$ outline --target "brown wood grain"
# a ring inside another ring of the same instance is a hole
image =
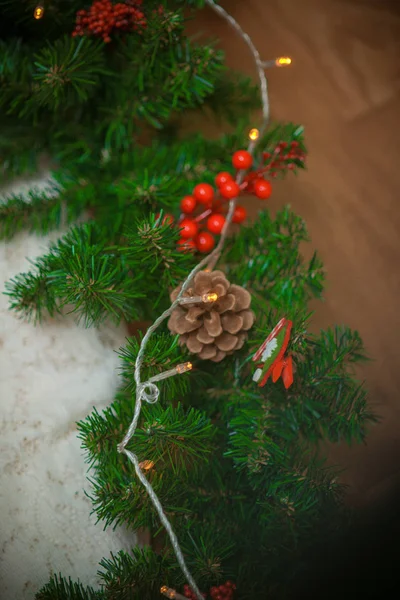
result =
[[[268,72],[272,114],[275,119],[298,122],[304,124],[309,152],[308,171],[300,176],[277,183],[269,205],[273,211],[288,203],[306,220],[312,237],[312,246],[319,250],[326,267],[328,281],[325,304],[315,304],[314,328],[346,323],[359,331],[374,361],[361,370],[369,389],[371,402],[383,421],[373,429],[365,446],[330,448],[331,460],[348,468],[342,478],[349,485],[350,497],[355,503],[361,503],[387,489],[400,475],[400,353],[399,349],[400,317],[399,307],[400,285],[400,0],[225,0],[224,5],[252,37],[265,60],[286,54],[293,58],[293,67],[286,69],[275,69]],[[189,27],[191,31],[202,30],[206,36],[219,37],[230,66],[255,76],[252,60],[245,46],[218,16],[206,8]],[[252,209],[259,206],[251,202]]]

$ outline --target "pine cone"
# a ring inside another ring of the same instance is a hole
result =
[[[199,358],[219,362],[243,346],[247,337],[247,331],[252,327],[254,320],[254,313],[250,310],[251,296],[247,290],[237,285],[231,285],[221,271],[206,272],[201,270],[195,275],[192,287],[185,292],[183,297],[203,296],[208,293],[216,293],[219,299],[213,302],[190,304],[178,306],[172,313],[168,322],[168,327],[172,333],[180,335],[180,343],[186,345],[190,352],[199,356]],[[177,287],[171,294],[171,302],[175,301],[181,288]]]

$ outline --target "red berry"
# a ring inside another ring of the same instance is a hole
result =
[[[213,214],[208,218],[207,223],[207,229],[211,232],[216,234],[220,234],[222,230],[226,220],[224,216],[220,214]]]
[[[171,225],[174,223],[174,217],[171,215],[167,213],[165,214],[164,215],[161,224],[164,225],[166,224]],[[158,221],[161,215],[160,213],[159,213],[156,214],[156,218]]]
[[[232,180],[233,178],[231,174],[227,172],[219,172],[215,179],[216,186],[219,187],[227,182]]]
[[[182,251],[183,252],[192,252],[196,250],[197,248],[196,244],[193,240],[187,239],[181,239],[177,242],[178,246],[178,250]]]
[[[181,201],[180,206],[183,213],[187,214],[191,214],[194,210],[198,201],[192,196],[189,195],[184,197]]]
[[[254,188],[255,194],[258,198],[263,199],[268,199],[270,196],[272,191],[272,187],[269,181],[266,180],[262,178],[258,179],[254,182]]]
[[[224,198],[228,199],[232,199],[237,197],[238,196],[240,192],[240,188],[238,184],[233,180],[227,182],[221,186],[220,191],[221,194]]]
[[[247,217],[247,213],[246,209],[242,206],[239,205],[235,207],[235,208],[232,220],[233,223],[237,223],[238,224],[243,222]]]
[[[196,246],[199,252],[203,253],[207,253],[211,251],[213,248],[215,244],[215,240],[213,236],[209,233],[207,232],[202,232],[197,236],[196,241]]]
[[[232,161],[234,167],[239,170],[245,169],[249,169],[253,163],[253,159],[251,155],[248,151],[244,150],[240,150],[235,152],[233,156]]]
[[[213,200],[214,196],[214,189],[210,184],[206,183],[203,183],[196,185],[193,191],[194,196],[200,203],[204,204],[208,204]]]
[[[194,220],[186,218],[179,223],[180,235],[182,239],[189,239],[195,237],[198,231],[198,226],[197,224]]]
[[[213,213],[218,213],[222,212],[223,208],[223,204],[222,200],[218,199],[219,200],[215,200],[212,204],[212,209]]]

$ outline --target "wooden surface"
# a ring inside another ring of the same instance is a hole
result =
[[[225,0],[224,5],[252,37],[264,60],[287,54],[293,58],[292,68],[270,70],[268,74],[273,118],[304,124],[309,152],[308,172],[275,185],[275,192],[270,204],[272,211],[288,203],[307,221],[312,238],[312,246],[319,250],[326,267],[328,281],[325,304],[316,304],[315,328],[345,323],[360,331],[373,361],[361,371],[369,389],[371,402],[383,420],[371,433],[366,446],[336,447],[330,450],[333,461],[348,468],[342,479],[349,484],[350,499],[357,504],[368,501],[387,488],[400,476],[400,306],[400,0]],[[206,9],[190,28],[220,38],[230,66],[255,76],[251,58],[246,47],[220,18]]]

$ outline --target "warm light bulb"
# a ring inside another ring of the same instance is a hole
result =
[[[168,586],[162,586],[160,590],[161,593],[168,598],[175,599],[173,598],[177,598],[177,594],[176,594],[175,590],[172,589],[167,587]]]
[[[34,18],[37,20],[41,19],[43,17],[44,13],[44,8],[42,5],[38,5],[34,10]]]
[[[218,294],[216,293],[207,293],[202,296],[202,302],[207,303],[215,302],[218,298]]]
[[[145,460],[139,463],[139,467],[143,470],[147,471],[153,468],[155,463],[151,460]]]
[[[287,66],[291,64],[292,63],[292,59],[289,57],[280,57],[275,60],[277,66]]]
[[[191,296],[185,297],[180,300],[180,304],[183,305],[195,304],[206,303],[210,303],[214,302],[218,300],[218,296],[219,295],[214,292],[208,292],[210,293],[206,293],[201,296]]]
[[[259,137],[259,130],[255,128],[254,128],[250,130],[249,135],[249,139],[253,141],[257,140]]]
[[[191,362],[188,362],[184,363],[177,365],[176,370],[178,374],[182,374],[188,371],[192,370],[193,366]]]

